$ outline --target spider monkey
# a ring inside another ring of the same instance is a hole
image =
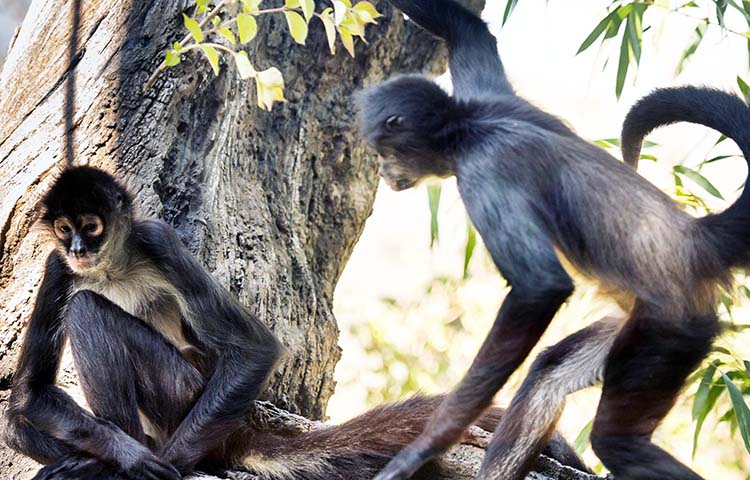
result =
[[[380,175],[395,191],[414,187],[424,176],[456,177],[460,195],[493,260],[511,288],[488,335],[465,376],[434,413],[421,435],[389,462],[375,480],[407,479],[418,467],[455,442],[527,356],[556,313],[574,290],[573,270],[598,282],[600,293],[613,300],[614,312],[540,354],[493,436],[480,472],[479,479],[522,479],[557,422],[566,394],[603,381],[603,391],[590,438],[595,452],[617,479],[687,480],[701,478],[651,441],[654,429],[671,408],[686,377],[707,354],[719,329],[715,311],[719,287],[730,285],[730,267],[748,265],[750,246],[750,192],[747,188],[737,202],[723,212],[696,220],[627,165],[573,133],[563,122],[516,95],[506,77],[493,36],[480,18],[452,0],[389,0],[415,23],[447,42],[453,95],[447,94],[430,79],[416,75],[398,76],[362,92],[359,99],[360,123],[365,141],[380,153]],[[733,138],[750,160],[750,110],[741,98],[704,87],[659,90],[636,105],[625,122],[623,145],[627,162],[635,165],[643,136],[657,126],[681,120],[705,124]]]
[[[187,252],[171,228],[159,220],[135,218],[131,194],[107,172],[83,165],[65,169],[42,198],[41,223],[54,243],[20,353],[7,412],[6,440],[10,446],[46,465],[36,476],[35,480],[177,480],[197,467],[213,469],[230,468],[250,469],[266,480],[346,480],[372,477],[398,450],[416,437],[441,397],[419,397],[373,410],[344,424],[285,439],[244,421],[282,349],[272,331],[243,307]],[[68,339],[90,414],[55,385],[63,348]],[[545,453],[572,467],[585,468],[568,444],[558,436],[551,441]],[[494,408],[476,424],[492,431],[503,411]]]

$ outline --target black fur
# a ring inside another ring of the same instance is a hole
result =
[[[588,277],[599,280],[620,307],[631,311],[626,327],[611,321],[601,334],[585,335],[560,345],[538,365],[526,387],[547,386],[558,396],[604,379],[604,391],[593,433],[594,448],[614,475],[641,480],[696,478],[695,474],[646,440],[670,407],[686,376],[705,355],[718,330],[715,309],[719,286],[730,283],[729,268],[750,261],[750,212],[745,195],[724,213],[696,220],[681,210],[669,197],[606,152],[577,136],[561,121],[516,96],[507,81],[492,34],[478,17],[451,0],[390,0],[414,22],[448,42],[454,93],[451,97],[424,76],[399,76],[369,89],[359,96],[360,122],[365,140],[381,154],[381,176],[396,191],[411,187],[427,176],[457,176],[458,189],[470,216],[499,270],[512,287],[488,336],[463,380],[436,411],[423,433],[389,463],[376,480],[396,480],[408,477],[424,462],[456,441],[533,347],[574,286],[559,259],[559,254]],[[626,123],[623,146],[631,147],[655,126],[681,120],[696,121],[711,126],[736,139],[747,157],[750,153],[747,105],[735,96],[706,89],[690,88],[657,92],[637,105]],[[479,477],[521,479],[550,430],[557,418],[549,415],[540,431],[532,421],[524,428],[523,407],[514,400],[513,410],[497,430]],[[633,446],[622,454],[641,458],[638,469],[626,468],[611,445],[624,446],[631,437]],[[536,401],[529,409],[539,411],[539,399],[524,389],[516,398]],[[595,349],[596,365],[586,365],[586,348]],[[605,363],[604,349],[612,348],[611,359]],[[512,438],[518,432],[527,432],[528,438]],[[559,376],[571,376],[566,386]],[[575,378],[577,362],[582,378]],[[625,157],[638,154],[633,147]],[[553,380],[541,380],[555,372]]]
[[[90,265],[73,272],[70,267],[70,245],[59,240],[48,261],[19,359],[7,412],[6,442],[45,465],[34,480],[174,480],[198,466],[209,469],[246,468],[260,472],[261,478],[279,480],[347,480],[375,474],[400,448],[415,438],[441,398],[418,397],[403,403],[378,408],[342,425],[287,438],[246,425],[253,403],[282,348],[270,330],[230,296],[185,249],[169,225],[154,219],[131,219],[131,197],[109,174],[89,167],[75,167],[64,172],[45,197],[43,222],[49,227],[59,216],[73,217],[95,213],[105,219],[104,248]],[[68,338],[83,392],[93,415],[84,410],[55,385],[63,344]],[[560,461],[574,465],[581,462],[561,437],[549,441],[549,453]],[[482,420],[494,428],[501,415],[499,409],[492,409]],[[143,426],[139,412],[150,421],[149,432]],[[186,345],[181,344],[172,325],[183,335]],[[271,462],[270,472],[264,461]]]

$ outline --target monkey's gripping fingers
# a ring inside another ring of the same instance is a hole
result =
[[[127,480],[127,478],[116,473],[112,467],[104,464],[99,460],[91,457],[77,456],[71,456],[57,463],[49,465],[41,469],[32,480]]]
[[[138,453],[136,459],[128,466],[121,469],[126,477],[132,480],[181,480],[182,476],[175,467],[159,458],[149,450],[144,447],[143,451]]]
[[[400,451],[384,468],[373,480],[404,480],[409,478],[423,465],[432,458],[432,454],[425,449],[413,445],[409,445]]]

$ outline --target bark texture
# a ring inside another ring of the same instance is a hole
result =
[[[7,395],[25,323],[31,311],[48,247],[40,243],[34,228],[36,201],[65,163],[67,137],[76,163],[98,165],[122,178],[135,194],[140,214],[164,218],[215,276],[275,330],[288,351],[263,396],[285,409],[312,418],[321,418],[334,388],[333,371],[340,356],[337,325],[331,310],[334,287],[371,210],[378,178],[375,157],[366,153],[356,134],[352,93],[364,84],[373,83],[398,71],[418,71],[444,61],[435,41],[394,13],[384,1],[376,5],[386,16],[369,31],[370,45],[357,44],[357,58],[351,60],[341,46],[335,56],[329,55],[323,27],[315,18],[305,47],[294,44],[282,15],[259,17],[259,36],[250,46],[249,55],[258,70],[277,65],[285,74],[287,103],[268,113],[255,106],[255,85],[239,79],[233,64],[222,63],[222,74],[216,79],[204,58],[192,53],[184,63],[164,73],[149,92],[141,92],[145,81],[162,60],[165,48],[183,35],[181,14],[192,3],[185,0],[34,0],[0,74],[0,274],[0,389]],[[73,117],[66,128],[65,111],[73,93]],[[63,376],[72,376],[69,363],[64,363]],[[9,451],[0,456],[10,462]]]
[[[46,247],[40,246],[33,231],[34,203],[64,163],[66,89],[73,73],[76,82],[72,131],[75,162],[98,165],[120,176],[136,194],[140,214],[162,217],[176,228],[187,245],[211,271],[280,336],[289,353],[268,387],[267,398],[288,410],[319,419],[333,390],[333,368],[339,357],[336,323],[330,309],[335,284],[370,212],[377,182],[376,159],[366,153],[355,135],[352,91],[398,71],[420,70],[438,56],[435,42],[380,3],[386,17],[370,31],[371,45],[357,45],[358,57],[350,60],[341,47],[336,56],[329,56],[321,23],[313,23],[306,47],[294,45],[282,16],[261,16],[259,36],[249,53],[258,69],[276,65],[286,73],[288,102],[268,114],[255,106],[255,85],[239,79],[233,65],[224,65],[217,79],[197,53],[176,68],[168,70],[145,95],[141,89],[146,79],[161,61],[165,47],[183,36],[180,14],[189,4],[179,0],[82,0],[79,6],[74,1],[38,0],[33,3],[0,76],[2,122],[0,126],[0,253],[0,319],[0,375],[6,387],[38,280]],[[73,71],[69,66],[67,55],[75,11],[80,13]]]

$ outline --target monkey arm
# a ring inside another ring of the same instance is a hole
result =
[[[118,465],[128,466],[128,462],[135,462],[140,454],[147,454],[148,450],[111,423],[95,417],[75,403],[69,396],[55,385],[62,352],[66,337],[63,321],[64,310],[72,283],[72,276],[56,251],[48,256],[44,276],[27,329],[15,375],[7,413],[6,441],[14,448],[42,463],[49,464],[76,452],[84,453]]]
[[[279,356],[281,347],[271,330],[236,302],[226,290],[219,285],[185,248],[169,226],[157,220],[147,220],[133,226],[142,248],[158,268],[183,296],[190,312],[188,322],[214,361],[214,367],[205,389],[194,406],[164,447],[164,458],[184,473],[190,471],[199,460],[231,434],[237,425],[248,412]]]
[[[452,0],[391,0],[389,1],[418,25],[434,35],[446,41],[449,49],[449,64],[455,99],[466,100],[489,95],[513,94],[513,89],[506,76],[497,48],[497,39],[492,35],[484,21],[466,8]]]

